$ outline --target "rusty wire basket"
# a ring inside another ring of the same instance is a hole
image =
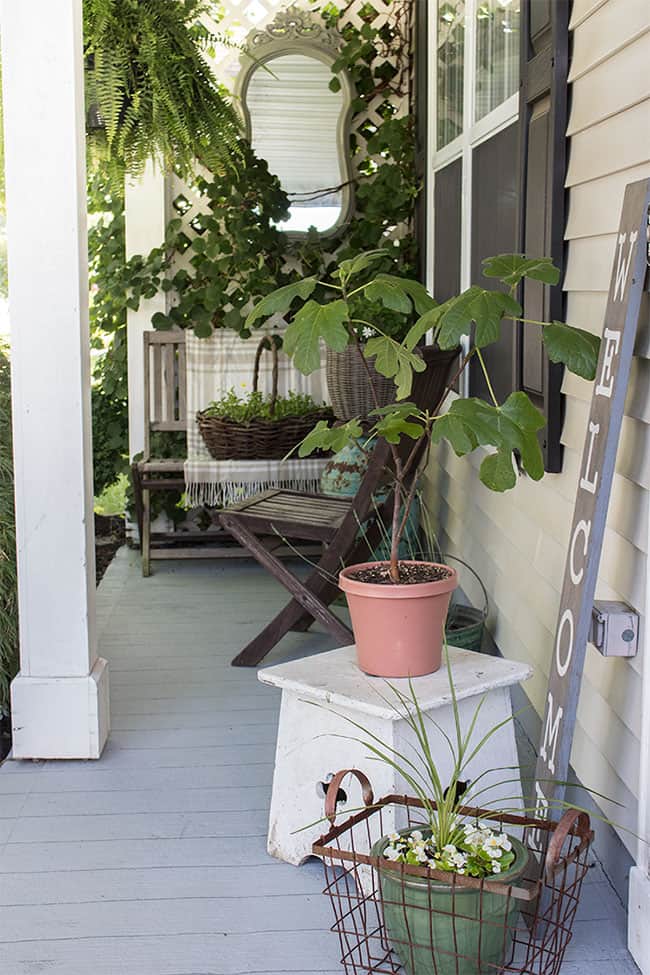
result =
[[[587,814],[569,809],[558,823],[470,808],[461,810],[470,822],[479,814],[482,820],[521,839],[526,869],[515,882],[506,884],[390,862],[374,854],[381,838],[395,830],[423,826],[422,802],[414,798],[392,795],[374,802],[368,778],[357,770],[346,770],[333,777],[326,798],[326,813],[333,827],[313,845],[313,853],[323,860],[326,883],[324,892],[331,899],[341,951],[341,962],[347,975],[362,973],[425,975],[558,975],[570,939],[593,836]],[[362,784],[365,808],[336,827],[336,801],[344,776],[352,773]]]

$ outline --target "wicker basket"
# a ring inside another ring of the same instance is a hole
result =
[[[374,358],[366,360],[367,366],[363,362],[355,345],[350,345],[342,352],[336,352],[328,348],[326,354],[326,376],[329,394],[335,416],[341,420],[346,421],[354,417],[366,417],[375,406],[369,376],[370,372],[380,406],[385,406],[395,401],[396,388],[393,380],[380,375],[374,367]]]
[[[356,348],[353,344],[340,354],[327,349],[326,372],[329,393],[335,415],[338,419],[346,421],[354,417],[366,418],[375,406],[367,370]],[[459,354],[459,349],[442,350],[434,346],[422,346],[416,351],[424,360],[426,367],[425,371],[414,375],[413,390],[410,398],[422,409],[434,409],[439,406],[440,400],[447,386],[452,368]],[[396,389],[394,381],[379,374],[374,368],[374,357],[366,361],[375,385],[379,406],[387,406],[395,401]]]
[[[313,412],[304,415],[279,419],[254,419],[246,423],[209,415],[204,411],[197,413],[197,423],[208,451],[215,460],[260,460],[281,459],[301,442],[319,420],[333,420],[333,414],[330,408],[316,408]],[[278,392],[278,348],[274,340],[266,335],[258,345],[254,364],[253,391],[258,389],[260,359],[264,349],[270,349],[273,358],[272,377],[271,410],[273,414]]]

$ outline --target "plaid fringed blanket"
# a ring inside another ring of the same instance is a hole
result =
[[[224,329],[215,331],[209,339],[199,339],[189,330],[186,335],[187,389],[187,458],[184,469],[187,500],[189,507],[226,505],[240,501],[261,491],[276,487],[304,491],[318,491],[321,473],[327,461],[320,459],[261,460],[241,461],[214,461],[207,451],[196,422],[196,413],[234,388],[239,394],[251,392],[253,367],[257,341],[244,341],[234,332]],[[287,357],[280,355],[279,361],[278,394],[285,395],[290,391],[310,394],[317,403],[328,401],[324,367],[307,377],[298,372]],[[265,355],[260,363],[259,388],[262,393],[271,393],[271,356]]]

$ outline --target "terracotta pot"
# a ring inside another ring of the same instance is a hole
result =
[[[458,584],[457,572],[449,566],[444,566],[450,573],[447,578],[427,583],[384,585],[359,581],[349,577],[360,569],[388,564],[384,562],[370,562],[347,567],[339,574],[339,586],[345,592],[351,616],[359,667],[370,675],[385,677],[417,677],[437,671],[441,664],[444,627],[451,594]],[[438,563],[421,563],[429,566]]]

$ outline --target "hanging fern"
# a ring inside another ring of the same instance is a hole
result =
[[[112,175],[121,180],[125,173],[138,177],[151,157],[166,170],[175,169],[184,176],[191,171],[197,160],[213,172],[218,171],[237,155],[240,121],[224,88],[216,82],[205,56],[215,44],[225,41],[211,32],[202,18],[214,11],[211,0],[84,0],[84,21],[87,74],[86,86],[88,103],[95,121],[89,132],[92,151],[102,155]]]

